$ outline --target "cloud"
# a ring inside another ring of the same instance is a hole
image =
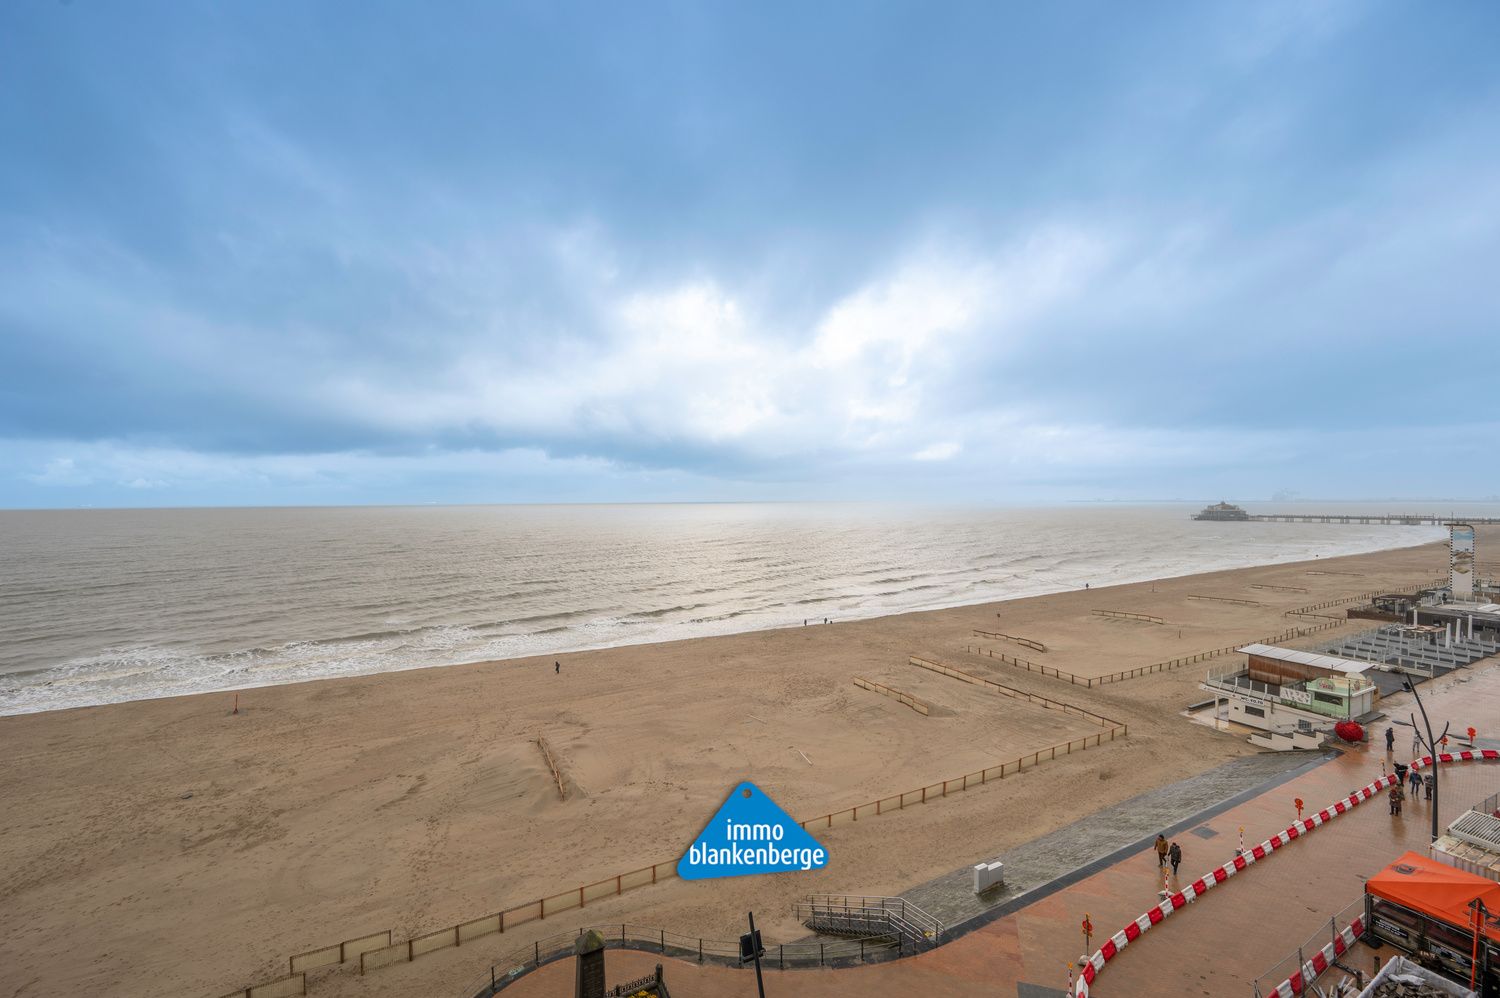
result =
[[[37,485],[70,487],[87,485],[93,483],[93,478],[78,467],[74,459],[70,457],[55,457],[48,460],[40,471],[23,475],[25,479]]]
[[[946,461],[956,456],[962,451],[962,447],[958,442],[946,441],[932,444],[913,454],[913,459],[921,461]]]
[[[1401,8],[1292,3],[1106,14],[1084,25],[1045,8],[909,24],[895,7],[870,14],[851,37],[845,17],[802,12],[797,34],[758,8],[684,19],[661,13],[581,27],[549,12],[486,7],[434,26],[392,9],[341,27],[349,41],[333,58],[294,43],[327,27],[317,12],[75,18],[44,7],[15,20],[18,58],[0,67],[8,92],[47,96],[0,105],[0,127],[38,138],[0,167],[0,504],[48,494],[178,496],[585,495],[755,496],[1072,489],[1259,475],[1364,480],[1363,441],[1419,431],[1451,448],[1470,438],[1475,417],[1452,401],[1492,395],[1486,358],[1500,301],[1487,265],[1500,251],[1500,186],[1487,166],[1500,152],[1500,73],[1484,47],[1497,15],[1479,6],[1438,22]],[[912,72],[891,77],[887,51],[909,52]]]

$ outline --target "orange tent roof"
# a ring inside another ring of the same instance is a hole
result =
[[[1485,935],[1500,943],[1500,883],[1463,871],[1412,852],[1407,852],[1393,863],[1369,879],[1366,884],[1367,894],[1386,899],[1460,927],[1471,925],[1472,916],[1469,904],[1476,899],[1481,900],[1488,914]]]

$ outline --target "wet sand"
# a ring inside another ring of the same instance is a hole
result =
[[[815,891],[892,894],[1055,829],[1100,808],[1255,750],[1241,739],[1187,722],[1177,713],[1201,694],[1202,664],[1087,690],[966,653],[975,644],[1082,675],[1101,675],[1286,630],[1285,609],[1366,591],[1401,588],[1446,574],[1445,545],[1217,573],[924,613],[566,655],[560,676],[548,656],[242,691],[238,716],[227,693],[1,718],[0,825],[0,995],[218,995],[284,973],[289,954],[388,927],[397,940],[680,855],[736,782],[751,778],[796,817],[810,817],[967,772],[1098,730],[1087,721],[993,695],[905,663],[917,653],[1128,722],[1129,737],[932,804],[816,833],[831,853],[828,869],[811,873],[657,885],[368,975],[323,971],[308,978],[313,995],[458,994],[497,957],[574,924],[627,921],[732,940],[750,908],[774,939],[804,934],[787,913],[794,898]],[[931,717],[851,683],[858,674],[933,702]],[[535,739],[543,734],[567,782],[562,801]],[[1047,652],[972,634],[977,627],[1044,642]],[[1156,614],[1166,625],[1104,619],[1098,608]],[[1191,598],[1204,595],[1256,602],[1258,606]]]

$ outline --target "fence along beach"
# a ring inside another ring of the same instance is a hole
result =
[[[743,910],[764,912],[769,937],[798,939],[791,902],[809,892],[891,894],[1057,828],[1092,811],[1254,750],[1176,716],[1200,679],[1192,667],[1142,673],[1129,681],[1084,687],[965,652],[975,629],[1027,636],[1048,649],[1027,653],[1070,675],[1099,678],[1287,630],[1284,612],[1434,577],[1447,562],[1443,544],[1239,570],[863,620],[596,650],[570,655],[556,674],[552,655],[243,690],[237,716],[223,693],[0,717],[0,748],[9,758],[0,786],[17,820],[0,841],[0,910],[28,931],[0,936],[0,963],[43,995],[102,989],[119,995],[218,994],[287,974],[288,958],[355,939],[440,940],[453,928],[548,897],[579,897],[579,884],[604,884],[584,897],[588,922],[619,920],[732,938]],[[680,855],[735,782],[751,778],[798,819],[828,816],[817,836],[831,854],[827,868],[790,878],[741,878],[689,885],[668,877],[627,890],[613,878]],[[341,972],[315,982],[315,994],[382,995],[461,988],[493,947],[448,946],[360,978]],[[504,951],[558,931],[550,913],[505,930]],[[933,705],[929,715],[850,681],[855,674]],[[1025,698],[910,664],[911,657],[946,664]],[[1129,729],[1115,739],[1091,717],[1046,706],[1056,700]],[[1189,595],[1250,594],[1261,607],[1187,599]],[[1099,616],[1098,608],[1158,617],[1163,625]],[[954,787],[953,780],[997,766],[1005,775]],[[110,918],[80,917],[108,906]]]

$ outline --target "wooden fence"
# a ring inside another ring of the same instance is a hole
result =
[[[223,998],[289,998],[306,994],[306,981],[304,973],[297,973],[292,975],[232,992]]]
[[[973,635],[1009,641],[1029,648],[1033,650],[1045,653],[1047,649],[1043,643],[1030,639],[998,632],[987,631],[974,628]]]
[[[930,715],[930,706],[927,702],[908,693],[862,677],[856,676],[852,679],[857,686],[883,695],[894,699],[910,707],[924,716]]]
[[[1082,707],[1037,694],[1017,689],[936,661],[910,656],[908,661],[911,665],[931,670],[972,684],[984,686],[1011,698],[1021,700],[1050,709],[1058,709],[1065,713],[1084,718],[1103,727],[1118,727],[1124,732],[1125,724]]]
[[[305,992],[276,989],[305,986],[304,971],[358,960],[360,973],[411,960],[438,950],[465,945],[475,939],[504,932],[646,886],[677,877],[675,858],[594,882],[395,943],[389,931],[311,950],[290,958],[295,975],[232,993],[224,998],[277,998]],[[876,816],[950,796],[1058,758],[1129,735],[1127,725],[1075,705],[1009,687],[943,664],[913,657],[911,663],[983,686],[1001,694],[1081,717],[1105,728],[1098,733],[1047,746],[989,767],[798,822],[802,828],[828,828]]]
[[[1112,619],[1124,619],[1161,624],[1165,624],[1165,619],[1154,615],[1125,611],[1097,609],[1092,611],[1096,615]]]
[[[1190,594],[1186,598],[1190,600],[1219,602],[1243,606],[1258,607],[1266,605],[1257,601],[1234,598],[1204,595],[1194,595]]]
[[[292,956],[290,962],[289,970],[292,975],[320,968],[358,960],[363,953],[391,945],[391,930],[384,930]]]
[[[566,800],[567,796],[565,780],[544,737],[539,733],[536,742],[543,756],[558,791],[560,800]]]
[[[988,657],[1002,662],[1013,667],[1068,681],[1075,685],[1093,686],[1092,681],[1055,668],[1015,657],[980,646],[966,646],[964,650],[968,653]],[[976,634],[982,634],[976,630]]]
[[[1246,641],[1149,665],[1100,676],[1086,677],[1019,659],[979,646],[965,646],[966,653],[987,657],[1013,667],[1066,681],[1071,684],[1090,688],[1123,681],[1154,673],[1174,670],[1183,666],[1202,662],[1237,650],[1244,645],[1254,643],[1271,644],[1323,631],[1347,622],[1345,618],[1324,618],[1320,624],[1292,628],[1277,635]]]
[[[1377,596],[1394,591],[1390,589],[1382,589],[1316,603],[1284,611],[1285,616],[1300,616],[1313,618],[1336,619],[1329,615],[1316,613],[1316,611],[1354,603],[1370,602]],[[1415,589],[1441,588],[1447,584],[1446,577],[1414,584]],[[1327,574],[1344,574],[1342,573],[1323,573]]]

